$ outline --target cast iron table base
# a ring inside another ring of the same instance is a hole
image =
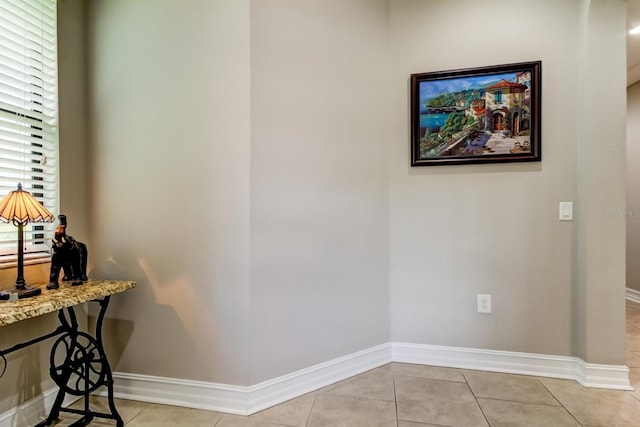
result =
[[[59,417],[61,412],[81,415],[80,419],[74,422],[70,427],[87,426],[95,417],[115,420],[117,427],[123,427],[124,423],[115,406],[114,397],[112,372],[105,354],[102,339],[102,326],[106,310],[111,296],[106,296],[102,299],[92,300],[100,305],[100,309],[96,322],[96,332],[95,337],[78,330],[78,324],[73,306],[58,310],[58,317],[60,324],[55,331],[29,341],[18,344],[6,350],[0,350],[0,355],[5,355],[41,341],[58,336],[52,347],[50,358],[50,375],[59,388],[52,408],[47,419],[39,423],[36,427],[51,426]],[[108,402],[110,413],[96,412],[91,409],[90,400],[90,394],[102,386],[106,386]],[[62,407],[66,394],[80,397],[84,401],[83,409],[75,409]]]

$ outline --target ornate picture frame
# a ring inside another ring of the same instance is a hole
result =
[[[541,60],[476,68],[411,74],[411,166],[424,166],[481,163],[541,161],[540,124],[541,81]]]

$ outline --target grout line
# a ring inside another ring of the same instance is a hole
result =
[[[394,402],[396,418],[396,427],[399,427],[399,420],[400,422],[398,411],[398,401],[396,385],[396,376],[393,370],[393,365],[391,365],[390,370],[391,370],[393,387],[394,395]]]
[[[577,424],[584,427],[583,425],[569,409],[565,407],[565,406],[561,400],[539,379],[538,380],[540,383],[548,393],[552,395],[565,411],[575,420]]]
[[[461,370],[461,373],[469,390],[475,401],[478,408],[481,412],[487,424],[487,426],[491,426],[491,424],[487,416],[481,406],[476,395],[468,382],[468,381],[464,372],[464,370]]]
[[[318,397],[319,393],[315,392],[314,391],[313,399],[307,418],[305,422],[305,426],[308,426],[309,423],[311,418],[311,415],[315,406],[317,397]]]

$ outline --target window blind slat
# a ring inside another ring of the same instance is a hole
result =
[[[3,111],[2,103],[0,101],[0,129],[6,133],[6,140],[9,142],[16,139],[20,142],[24,142],[25,139],[32,138],[34,143],[38,139],[43,139],[45,145],[56,134],[56,127],[43,122],[39,122],[35,118],[23,117],[16,117],[16,115]],[[22,124],[17,120],[22,119]]]
[[[18,121],[19,118],[24,118],[24,123],[30,126],[36,126],[36,123],[40,125],[45,118],[43,113],[39,111],[30,110],[22,105],[16,105],[8,101],[12,100],[10,96],[0,96],[0,111],[9,112],[14,112],[12,119]],[[19,98],[14,98],[13,101],[18,102]],[[33,108],[39,107],[38,105],[34,105]]]
[[[39,25],[44,31],[48,32],[47,39],[54,40],[55,28],[54,22],[56,13],[54,9],[44,2],[19,0],[15,2],[10,0],[4,0],[0,6],[6,14],[10,14],[15,17],[16,21],[20,21],[28,23],[36,27]]]
[[[38,23],[25,21],[16,24],[16,21],[23,17],[17,16],[6,9],[0,8],[0,21],[2,21],[5,31],[3,32],[4,37],[15,40],[24,40],[24,44],[29,45],[43,45],[47,44],[51,45],[51,43],[47,43],[47,39],[43,39],[43,36],[51,36],[50,29],[46,29],[38,28]]]

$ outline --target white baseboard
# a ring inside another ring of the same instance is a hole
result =
[[[120,373],[114,373],[114,388],[116,397],[126,399],[188,407],[244,415],[248,415],[358,374],[391,362],[391,351],[390,344],[383,344],[263,382],[250,386],[238,386]]]
[[[638,303],[640,303],[640,291],[630,288],[626,287],[626,299]]]
[[[632,391],[634,390],[629,381],[629,370],[627,366],[612,365],[592,364],[586,363],[580,359],[576,359],[577,369],[576,376],[576,380],[586,387],[611,389]]]
[[[10,427],[34,425],[45,419],[48,415],[54,403],[58,390],[55,386],[46,390],[38,396],[20,405],[0,414],[0,427]],[[79,397],[72,396],[65,399],[63,405],[66,406],[75,402]]]
[[[114,373],[114,395],[119,398],[223,412],[241,415],[248,415],[374,368],[393,362],[408,363],[529,375],[577,380],[583,386],[621,390],[633,390],[628,379],[629,370],[626,366],[589,364],[575,357],[544,355],[537,354],[405,343],[386,343],[250,386],[239,386],[124,373]],[[19,407],[0,415],[0,427],[9,427],[28,424],[26,416],[37,418],[34,411],[44,417],[56,396],[54,390],[45,392],[45,397],[34,399]]]
[[[547,355],[467,348],[401,343],[392,343],[392,360],[398,362],[488,371],[576,380],[586,387],[622,390],[633,390],[629,382],[629,369],[622,365],[609,365],[589,364],[576,357]]]

